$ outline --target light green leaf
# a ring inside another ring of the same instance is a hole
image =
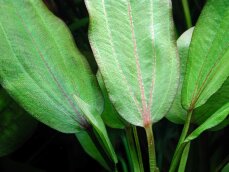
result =
[[[0,97],[0,102],[6,102],[5,107],[0,109],[0,157],[7,155],[11,153],[21,146],[33,133],[36,127],[37,121],[30,116],[12,100],[7,94],[0,86],[0,93],[1,93]],[[4,97],[2,95],[3,95],[4,93]]]
[[[101,117],[96,109],[92,109],[94,108],[92,107],[85,102],[79,97],[75,95],[74,94],[74,98],[81,109],[85,115],[86,118],[93,127],[95,133],[97,133],[99,137],[98,139],[102,141],[101,142],[105,148],[105,149],[108,153],[108,156],[109,154],[111,161],[112,159],[114,163],[117,163],[117,158],[111,143],[108,136],[106,129]]]
[[[212,128],[216,126],[226,119],[229,114],[229,103],[226,104],[218,110],[209,118],[202,124],[197,128],[185,139],[184,143],[186,142],[190,142],[190,141],[195,139],[196,138],[202,133],[206,130]]]
[[[90,17],[90,21],[89,38],[92,49],[98,64],[111,100],[116,109],[123,118],[132,124],[139,126],[145,126],[158,121],[166,114],[170,107],[175,95],[178,86],[179,74],[179,60],[177,54],[176,46],[174,38],[174,30],[172,18],[172,8],[170,0],[121,0],[117,1],[105,0],[85,0]]]
[[[196,108],[204,104],[212,94],[214,94],[222,85],[229,75],[229,21],[229,0],[209,0],[203,10],[195,28],[192,39],[189,52],[189,56],[187,64],[187,70],[186,75],[184,81],[182,92],[182,103],[185,108],[191,110]]]
[[[102,116],[103,121],[110,127],[112,128],[116,128],[123,129],[126,125],[127,124],[120,116],[114,107],[109,98],[109,96],[105,87],[101,73],[98,70],[97,75],[97,79],[99,83],[99,85],[101,89],[103,94],[105,106],[104,104],[104,110],[101,116]]]
[[[186,62],[187,64],[189,46],[191,41],[192,35],[194,28],[195,27],[193,27],[189,29],[182,34],[177,41],[178,50],[179,54],[181,67],[180,72],[180,81],[176,96],[171,108],[170,109],[170,110],[166,116],[169,120],[175,123],[179,123],[180,124],[185,122],[187,111],[182,107],[181,102],[181,91],[184,77],[186,69]]]
[[[81,145],[86,153],[90,155],[90,156],[101,164],[105,169],[110,170],[109,167],[99,151],[91,138],[87,132],[88,131],[82,131],[77,133],[76,132],[76,136]]]
[[[49,126],[62,132],[73,133],[85,128],[88,124],[73,98],[74,94],[78,96],[92,107],[96,109],[101,113],[103,109],[103,102],[102,97],[99,91],[95,76],[93,76],[85,59],[77,49],[70,33],[64,23],[54,16],[45,6],[41,0],[0,0],[0,50],[1,54],[0,61],[0,75],[3,86],[22,106],[36,118]]]

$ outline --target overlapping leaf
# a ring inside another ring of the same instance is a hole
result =
[[[74,133],[84,128],[87,124],[84,115],[73,98],[73,95],[77,95],[85,102],[89,104],[94,109],[101,113],[103,108],[103,101],[98,88],[95,76],[93,76],[85,59],[79,52],[74,44],[72,37],[64,24],[50,12],[40,0],[0,0],[0,50],[1,54],[0,61],[0,70],[1,82],[10,94],[28,111],[35,117],[51,127],[63,132],[70,133]]]
[[[203,12],[195,29],[191,45],[190,52],[188,55],[189,45],[191,40],[190,29],[186,32],[177,40],[180,57],[181,59],[181,77],[180,88],[182,87],[183,81],[182,79],[185,74],[186,68],[186,60],[188,57],[188,65],[190,68],[193,67],[192,71],[187,70],[187,77],[192,75],[192,79],[190,76],[188,83],[185,80],[186,87],[185,85],[182,93],[183,99],[186,95],[186,93],[184,90],[187,86],[191,87],[195,87],[195,83],[197,88],[197,83],[191,81],[199,75],[194,71],[194,67],[198,66],[202,68],[203,72],[210,69],[209,74],[210,76],[213,69],[215,68],[209,68],[210,64],[207,63],[213,63],[213,62],[219,54],[213,52],[209,49],[209,54],[204,54],[208,57],[203,56],[199,56],[198,61],[191,53],[198,53],[198,51],[203,51],[198,46],[205,48],[204,50],[209,48],[208,46],[203,46],[204,42],[209,43],[208,41],[217,41],[217,39],[213,39],[213,37],[208,38],[206,34],[210,34],[209,28],[202,24],[203,21],[206,25],[206,22],[213,22],[206,15],[212,15],[211,8],[220,8],[219,3],[223,4],[223,1],[219,2],[211,1],[205,8]],[[227,103],[229,102],[229,93],[228,95],[229,87],[229,80],[227,77],[223,84],[223,85],[218,88],[214,94],[209,94],[210,98],[208,97],[206,102],[202,105],[194,109],[193,113],[192,122],[194,123],[201,124],[214,114],[214,116],[218,114],[214,113]],[[176,123],[184,123],[186,116],[186,110],[181,106],[180,99],[181,95],[178,89],[178,93],[171,109],[167,116],[170,120]],[[220,75],[228,76],[229,71],[227,66],[228,64],[229,56],[225,54],[225,58],[224,56],[217,58],[218,60],[225,59],[226,62],[221,64],[221,69],[218,70],[219,65],[216,72]],[[212,43],[211,49],[214,49],[214,52],[218,47],[219,49],[226,43],[224,52],[228,52],[228,43],[229,35],[225,34],[222,38],[222,44],[219,39],[217,43]],[[216,36],[228,31],[228,28],[218,26],[214,21],[213,23],[219,27],[211,28],[211,34],[215,33]],[[214,73],[208,83],[214,90],[214,86],[218,85],[217,77],[214,77]],[[223,20],[223,15],[225,19],[228,15],[228,13],[223,7],[224,11],[216,15],[218,20]],[[217,128],[221,128],[228,125],[228,119],[221,124]],[[212,7],[216,2],[218,5]],[[201,60],[203,66],[199,65]],[[198,42],[197,41],[198,39],[204,39]],[[226,24],[222,21],[222,26]],[[206,33],[204,33],[204,29],[206,29]],[[206,76],[206,80],[209,77],[209,76]],[[201,37],[203,33],[203,38]],[[216,65],[219,61],[215,63]],[[187,92],[189,94],[190,91]]]
[[[222,85],[229,75],[229,9],[229,0],[209,0],[207,4],[203,10],[195,28],[189,52],[189,56],[187,64],[187,70],[186,75],[184,81],[182,92],[182,101],[183,105],[186,109],[191,110],[196,108],[204,104],[212,94],[214,94]]]
[[[77,138],[83,148],[86,153],[90,155],[90,156],[101,164],[105,169],[110,170],[108,165],[101,154],[90,136],[87,131],[81,131],[83,132],[78,132],[76,135]]]
[[[118,1],[104,0],[86,0],[86,5],[90,15],[90,19],[89,40],[98,64],[111,100],[119,113],[125,120],[135,125],[142,126],[148,125],[161,119],[166,113],[170,107],[174,97],[177,88],[179,75],[179,60],[176,51],[176,47],[174,37],[171,4],[170,0],[122,0]]]
[[[182,107],[181,102],[181,91],[184,77],[186,70],[186,66],[188,55],[189,46],[191,41],[192,35],[194,28],[194,27],[189,29],[181,35],[177,41],[178,50],[179,54],[181,67],[180,72],[180,81],[176,96],[174,101],[171,107],[169,112],[166,117],[171,121],[175,123],[184,123],[184,122],[186,118],[187,111]]]
[[[190,142],[190,141],[195,139],[196,138],[202,133],[206,130],[212,128],[216,126],[226,119],[228,117],[229,113],[229,103],[227,103],[218,110],[216,112],[197,128],[186,138],[184,142]]]
[[[85,114],[86,118],[93,128],[93,132],[97,135],[97,138],[102,146],[103,146],[105,151],[107,151],[107,155],[108,154],[110,159],[115,163],[117,163],[117,158],[111,143],[108,136],[105,126],[99,112],[95,109],[93,109],[93,106],[91,106],[85,102],[77,96],[74,96],[74,98],[78,104],[84,114]]]
[[[229,77],[224,83],[220,89],[208,99],[208,101],[203,105],[195,109],[193,113],[193,122],[198,124],[202,124],[204,121],[210,117],[218,110],[222,107],[229,102]],[[227,119],[227,123],[228,125],[228,121]],[[225,123],[224,126],[226,125]],[[217,115],[216,113],[215,115]]]

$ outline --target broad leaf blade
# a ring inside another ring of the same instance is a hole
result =
[[[30,116],[11,99],[4,90],[0,87],[0,94],[1,92],[0,98],[0,102],[6,102],[5,107],[0,109],[0,157],[3,156],[8,155],[8,154],[13,152],[14,151],[24,143],[33,133],[36,127],[37,121]]]
[[[102,113],[102,98],[99,92],[95,76],[93,76],[85,59],[80,53],[75,46],[72,38],[66,26],[48,10],[40,0],[22,0],[18,1],[10,0],[0,0],[0,49],[1,53],[0,62],[0,74],[3,87],[28,111],[35,117],[51,127],[63,132],[70,133],[74,133],[84,128],[87,123],[73,98],[73,94],[77,95],[86,102]]]
[[[89,40],[98,64],[111,100],[119,114],[127,121],[135,125],[142,126],[148,125],[161,119],[169,109],[173,100],[178,85],[179,71],[179,60],[176,53],[176,47],[174,37],[171,4],[170,0],[135,0],[131,1],[127,0],[114,1],[108,0],[86,0],[86,5],[89,12],[90,18]]]
[[[193,109],[200,106],[206,102],[210,96],[216,92],[222,85],[229,75],[229,34],[229,0],[209,0],[203,10],[195,28],[195,29],[190,47],[189,56],[187,66],[187,72],[184,81],[182,92],[182,103],[186,109]]]
[[[195,27],[193,27],[189,29],[182,34],[177,41],[178,50],[179,54],[181,67],[180,72],[180,81],[176,96],[170,110],[166,116],[169,120],[175,123],[182,123],[185,121],[187,112],[182,106],[181,103],[181,91],[185,73],[186,71],[186,65],[188,57],[189,46],[191,41],[192,35],[194,28]]]
[[[105,85],[103,81],[102,76],[100,72],[97,72],[97,79],[99,83],[99,85],[103,94],[105,106],[104,104],[104,110],[101,116],[102,116],[103,121],[110,127],[113,128],[117,128],[121,129],[125,128],[126,124],[127,124],[120,116],[114,107],[109,98],[109,96],[105,87]]]

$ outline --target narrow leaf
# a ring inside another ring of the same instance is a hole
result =
[[[65,133],[74,133],[85,128],[88,124],[73,98],[73,94],[77,95],[92,107],[102,113],[103,105],[103,101],[99,91],[95,76],[93,76],[85,59],[77,49],[71,36],[65,24],[53,15],[46,7],[41,0],[0,0],[0,50],[1,54],[0,61],[0,72],[1,82],[4,88],[29,112],[37,119],[53,128]]]
[[[185,169],[188,157],[189,153],[190,145],[190,141],[185,147],[182,154],[180,164],[178,170],[178,172],[185,172]]]
[[[223,84],[221,88],[214,94],[211,96],[205,104],[195,109],[193,115],[193,122],[197,124],[201,124],[205,121],[211,116],[219,109],[227,103],[229,102],[229,77]]]
[[[177,54],[176,46],[174,38],[174,30],[172,18],[172,8],[170,0],[122,0],[118,1],[104,0],[85,0],[90,17],[90,21],[89,38],[92,49],[98,64],[111,100],[119,113],[124,119],[132,124],[139,126],[145,126],[158,121],[166,114],[170,107],[176,92],[178,86],[179,72],[179,60]]]
[[[86,118],[90,123],[93,127],[97,134],[98,134],[99,138],[104,145],[106,150],[108,153],[110,157],[113,161],[115,163],[117,163],[117,158],[111,143],[108,136],[106,129],[101,117],[98,112],[98,111],[91,109],[94,107],[92,107],[86,103],[81,99],[77,96],[74,96],[74,98],[81,109],[85,115]]]
[[[214,127],[221,123],[222,121],[226,119],[229,114],[229,103],[226,104],[216,112],[202,124],[196,129],[186,138],[184,142],[189,142],[194,139],[198,137],[200,134],[206,130]]]
[[[204,104],[212,94],[214,94],[222,85],[229,75],[229,21],[229,0],[209,0],[203,10],[195,28],[189,52],[189,56],[187,64],[187,70],[186,75],[184,81],[182,92],[182,100],[183,106],[187,109],[191,110],[196,108]]]
[[[81,145],[86,153],[92,157],[94,159],[100,163],[105,169],[110,170],[109,167],[99,151],[96,146],[93,142],[93,140],[92,140],[87,132],[88,131],[83,131],[76,133],[76,136]]]

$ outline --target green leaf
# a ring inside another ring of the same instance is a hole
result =
[[[69,24],[69,27],[71,31],[75,31],[79,29],[80,28],[87,26],[88,22],[88,18],[86,16],[85,18],[79,19],[75,18],[73,22],[73,24],[72,22],[70,26]]]
[[[70,133],[74,133],[85,128],[88,125],[72,95],[78,95],[82,100],[101,113],[103,109],[103,102],[102,97],[99,91],[96,79],[91,72],[85,59],[77,49],[70,33],[64,23],[53,15],[40,0],[21,0],[17,1],[11,0],[0,0],[0,50],[1,54],[0,61],[0,75],[3,86],[21,105],[37,119],[51,127],[62,132]]]
[[[229,77],[223,84],[221,88],[214,94],[211,96],[205,104],[195,109],[193,114],[193,122],[199,124],[201,124],[207,119],[211,116],[219,109],[227,103],[229,102]],[[225,123],[224,125],[226,125]],[[228,125],[228,122],[227,123]]]
[[[98,70],[97,75],[97,79],[99,83],[99,85],[103,94],[105,106],[104,104],[104,110],[101,116],[102,116],[103,121],[110,127],[113,128],[117,128],[121,129],[125,128],[126,124],[122,118],[120,116],[114,107],[109,98],[109,96],[105,87],[101,73]]]
[[[190,141],[185,147],[182,154],[180,164],[178,170],[178,172],[185,172],[185,169],[188,157],[189,153],[190,145]]]
[[[229,103],[227,103],[216,112],[202,124],[197,128],[186,138],[184,142],[190,142],[190,141],[195,139],[196,138],[203,132],[208,129],[212,128],[216,126],[226,119],[229,114]]]
[[[166,117],[171,121],[175,123],[179,123],[180,124],[185,122],[187,111],[182,107],[181,102],[181,91],[183,80],[185,73],[189,47],[191,40],[192,36],[193,28],[191,28],[184,33],[183,33],[177,41],[177,42],[179,53],[181,64],[181,71],[180,84],[176,97],[170,110]],[[192,124],[193,123],[200,125],[216,112],[219,109],[225,104],[229,101],[229,92],[228,94],[229,86],[229,77],[223,84],[221,88],[208,99],[206,103],[199,107],[193,110]],[[224,122],[217,127],[220,129],[224,127],[227,126],[229,121],[227,120],[228,121]]]
[[[81,145],[87,154],[88,154],[94,159],[100,163],[105,169],[110,170],[109,167],[99,151],[91,138],[87,132],[88,131],[82,131],[77,133],[76,132],[76,136]]]
[[[223,129],[223,128],[228,126],[229,124],[229,118],[226,118],[225,120],[218,125],[212,128],[211,127],[211,131],[217,131]]]
[[[1,109],[0,114],[0,157],[7,155],[11,153],[21,146],[33,133],[36,127],[37,121],[35,120],[30,116],[12,100],[6,92],[0,87],[0,91],[1,95],[5,94],[4,95],[4,99],[2,95],[1,97],[0,95],[0,102],[6,102],[6,103],[5,107]]]
[[[184,77],[186,70],[186,62],[187,64],[189,46],[191,41],[192,35],[194,28],[195,27],[193,27],[189,29],[182,34],[177,41],[178,50],[179,54],[181,67],[180,72],[180,83],[177,92],[176,96],[170,110],[166,116],[166,118],[175,123],[179,123],[180,124],[185,122],[187,111],[182,107],[181,102],[181,91]]]
[[[89,105],[81,99],[78,96],[74,95],[74,98],[81,109],[85,115],[86,118],[93,127],[94,130],[97,135],[98,133],[99,138],[98,139],[100,140],[104,147],[110,157],[110,159],[112,159],[114,163],[117,163],[117,158],[111,143],[108,136],[107,131],[104,124],[102,119],[98,112],[95,108],[94,110],[93,107]]]
[[[10,97],[9,96],[5,90],[1,88],[1,85],[0,88],[0,112],[8,105],[10,101]]]
[[[227,163],[224,167],[221,172],[229,172],[229,163]]]
[[[132,126],[129,126],[125,128],[126,135],[127,136],[123,137],[123,142],[127,141],[126,142],[127,146],[126,153],[127,151],[129,155],[127,156],[130,156],[130,162],[129,162],[130,164],[131,172],[141,172],[140,163],[140,161],[139,161],[136,147],[135,140],[134,141]]]
[[[184,81],[182,92],[182,103],[185,108],[191,110],[196,108],[204,104],[212,94],[214,94],[222,85],[229,75],[229,34],[229,0],[209,0],[203,10],[195,28],[192,39],[189,52],[189,56],[187,64],[187,70],[186,75]]]
[[[116,109],[123,118],[132,124],[139,126],[145,126],[158,121],[166,114],[170,107],[176,92],[178,86],[179,72],[179,60],[177,54],[176,46],[174,38],[174,30],[172,18],[172,8],[170,0],[122,0],[118,1],[104,0],[92,1],[94,0],[86,0],[86,5],[89,12],[90,18],[89,40],[94,54],[98,64],[111,100]]]

